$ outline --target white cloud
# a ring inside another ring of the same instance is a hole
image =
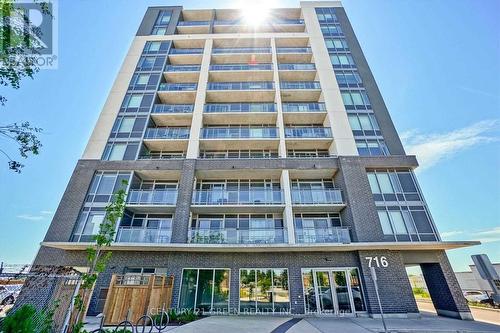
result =
[[[486,229],[477,229],[468,231],[462,230],[454,230],[440,233],[443,240],[457,240],[461,239],[472,240],[476,240],[485,243],[500,241],[500,227],[494,227]]]
[[[499,128],[500,122],[498,119],[480,121],[469,126],[443,133],[422,134],[417,130],[412,130],[402,133],[401,138],[406,148],[407,153],[413,155],[417,156],[420,166],[422,166],[416,170],[421,171],[431,167],[443,160],[474,146],[491,142],[498,141],[500,137],[490,134]]]
[[[53,211],[43,210],[39,212],[41,213],[39,214],[47,215],[51,215],[55,213]]]
[[[32,221],[39,221],[48,219],[54,213],[52,212],[53,211],[43,210],[38,213],[40,214],[21,214],[16,216],[17,218]]]
[[[456,231],[449,231],[440,233],[441,236],[444,240],[444,238],[448,239],[449,238],[453,238],[453,237],[458,235],[463,234],[463,231],[458,231],[454,230]]]

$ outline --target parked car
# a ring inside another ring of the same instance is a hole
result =
[[[490,302],[490,298],[486,292],[478,291],[464,291],[463,294],[467,301],[469,302],[484,303],[488,303]]]
[[[16,285],[0,285],[0,305],[9,305],[14,303],[16,299],[19,294],[21,287],[22,286]]]

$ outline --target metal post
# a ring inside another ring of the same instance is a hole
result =
[[[378,289],[378,285],[377,278],[376,274],[375,267],[370,267],[371,274],[373,282],[374,282],[375,290],[379,307],[382,321],[385,333],[388,333],[387,327],[386,325],[382,307]]]

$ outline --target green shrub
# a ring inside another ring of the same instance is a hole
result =
[[[36,309],[31,305],[26,304],[21,307],[16,311],[12,314],[6,317],[3,321],[0,330],[5,333],[32,333],[35,329],[35,325],[34,320],[37,314]]]
[[[183,311],[179,315],[178,313],[178,318],[177,320],[182,323],[186,323],[191,322],[197,319],[198,319],[198,314],[191,309]]]

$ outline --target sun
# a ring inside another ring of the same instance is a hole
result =
[[[249,25],[258,26],[262,24],[268,19],[269,15],[269,7],[260,6],[255,6],[243,8],[242,7],[243,15],[243,19],[245,23]]]

